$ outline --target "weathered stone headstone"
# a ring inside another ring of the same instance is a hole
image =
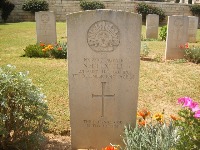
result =
[[[119,136],[123,134],[124,129],[124,125],[128,124],[135,125],[136,119],[137,104],[138,98],[139,62],[140,58],[141,30],[141,15],[128,12],[107,10],[96,10],[94,11],[90,11],[75,13],[67,16],[67,28],[68,50],[68,65],[69,87],[70,120],[71,124],[71,135],[72,149],[96,149],[101,150],[101,148],[109,145],[110,143],[115,144],[122,144],[122,138]]]
[[[158,33],[159,19],[159,15],[153,14],[148,14],[146,18],[146,38],[152,38],[157,39],[158,37]]]
[[[47,44],[55,44],[57,42],[56,27],[56,21],[54,12],[50,11],[49,12],[47,11],[39,11],[41,12],[36,12],[35,14],[36,26],[37,40],[38,44],[40,42]]]
[[[195,43],[196,41],[196,37],[198,26],[198,17],[192,16],[187,16],[189,17],[189,21],[188,34],[188,41],[191,42]]]
[[[165,55],[165,59],[180,59],[184,58],[184,46],[188,41],[188,28],[189,20],[187,16],[183,16],[175,15],[173,16],[168,16],[168,20],[167,35],[166,46]]]

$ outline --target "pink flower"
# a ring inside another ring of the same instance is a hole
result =
[[[182,97],[178,99],[178,103],[181,104],[183,104],[183,107],[190,107],[191,103],[192,103],[192,99],[189,97]]]
[[[199,110],[195,112],[194,117],[196,118],[200,118],[200,110]]]
[[[200,110],[199,106],[197,102],[192,102],[190,106],[188,107],[194,112],[195,112],[199,110]]]
[[[187,42],[185,45],[186,50],[188,47],[189,49],[189,46]]]

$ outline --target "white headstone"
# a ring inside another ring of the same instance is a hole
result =
[[[152,38],[157,39],[158,37],[158,33],[159,19],[159,15],[153,14],[148,14],[146,17],[146,38]]]
[[[57,42],[56,27],[56,21],[54,12],[50,11],[49,12],[47,11],[39,11],[41,12],[36,12],[35,15],[36,25],[37,41],[39,43],[41,42],[47,44],[55,44]]]
[[[189,17],[189,21],[188,34],[188,41],[191,42],[195,43],[196,41],[196,37],[198,26],[198,17],[192,16],[187,16]]]
[[[72,149],[96,149],[101,150],[101,148],[109,145],[110,143],[115,144],[122,144],[122,137],[119,136],[123,134],[124,126],[125,125],[129,124],[135,127],[138,96],[139,64],[140,59],[141,29],[141,15],[128,12],[107,10],[96,10],[92,11],[80,12],[67,16],[67,28],[68,50],[68,65],[69,89],[71,135]]]
[[[165,55],[165,59],[180,59],[184,58],[184,46],[188,41],[188,28],[189,20],[187,16],[183,16],[176,15],[172,16],[168,16],[167,36],[166,45]]]

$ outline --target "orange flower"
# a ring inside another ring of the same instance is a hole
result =
[[[44,43],[40,43],[40,46],[43,47],[46,45]]]
[[[49,45],[47,46],[49,50],[52,50],[53,48],[53,46],[51,45]]]
[[[141,120],[143,121],[139,120],[138,123],[140,126],[145,126],[146,122],[145,120]]]
[[[47,49],[43,48],[42,51],[45,52],[46,50]]]
[[[46,52],[47,51],[50,49],[47,47],[44,48]]]
[[[59,47],[58,49],[59,51],[62,50],[62,47]]]
[[[102,150],[116,150],[118,149],[113,146],[107,146],[106,148],[102,148]]]
[[[141,117],[145,120],[148,115],[149,117],[150,113],[150,112],[145,109],[142,110],[137,113],[137,115]]]
[[[174,116],[175,115],[170,115],[171,119],[177,121],[175,120],[179,120],[180,119]]]

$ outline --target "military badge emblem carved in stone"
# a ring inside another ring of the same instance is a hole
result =
[[[119,30],[116,25],[108,21],[102,20],[104,21],[99,21],[92,24],[88,31],[87,37],[88,43],[91,49],[97,52],[107,52],[114,51],[118,46],[120,42],[119,37]]]

